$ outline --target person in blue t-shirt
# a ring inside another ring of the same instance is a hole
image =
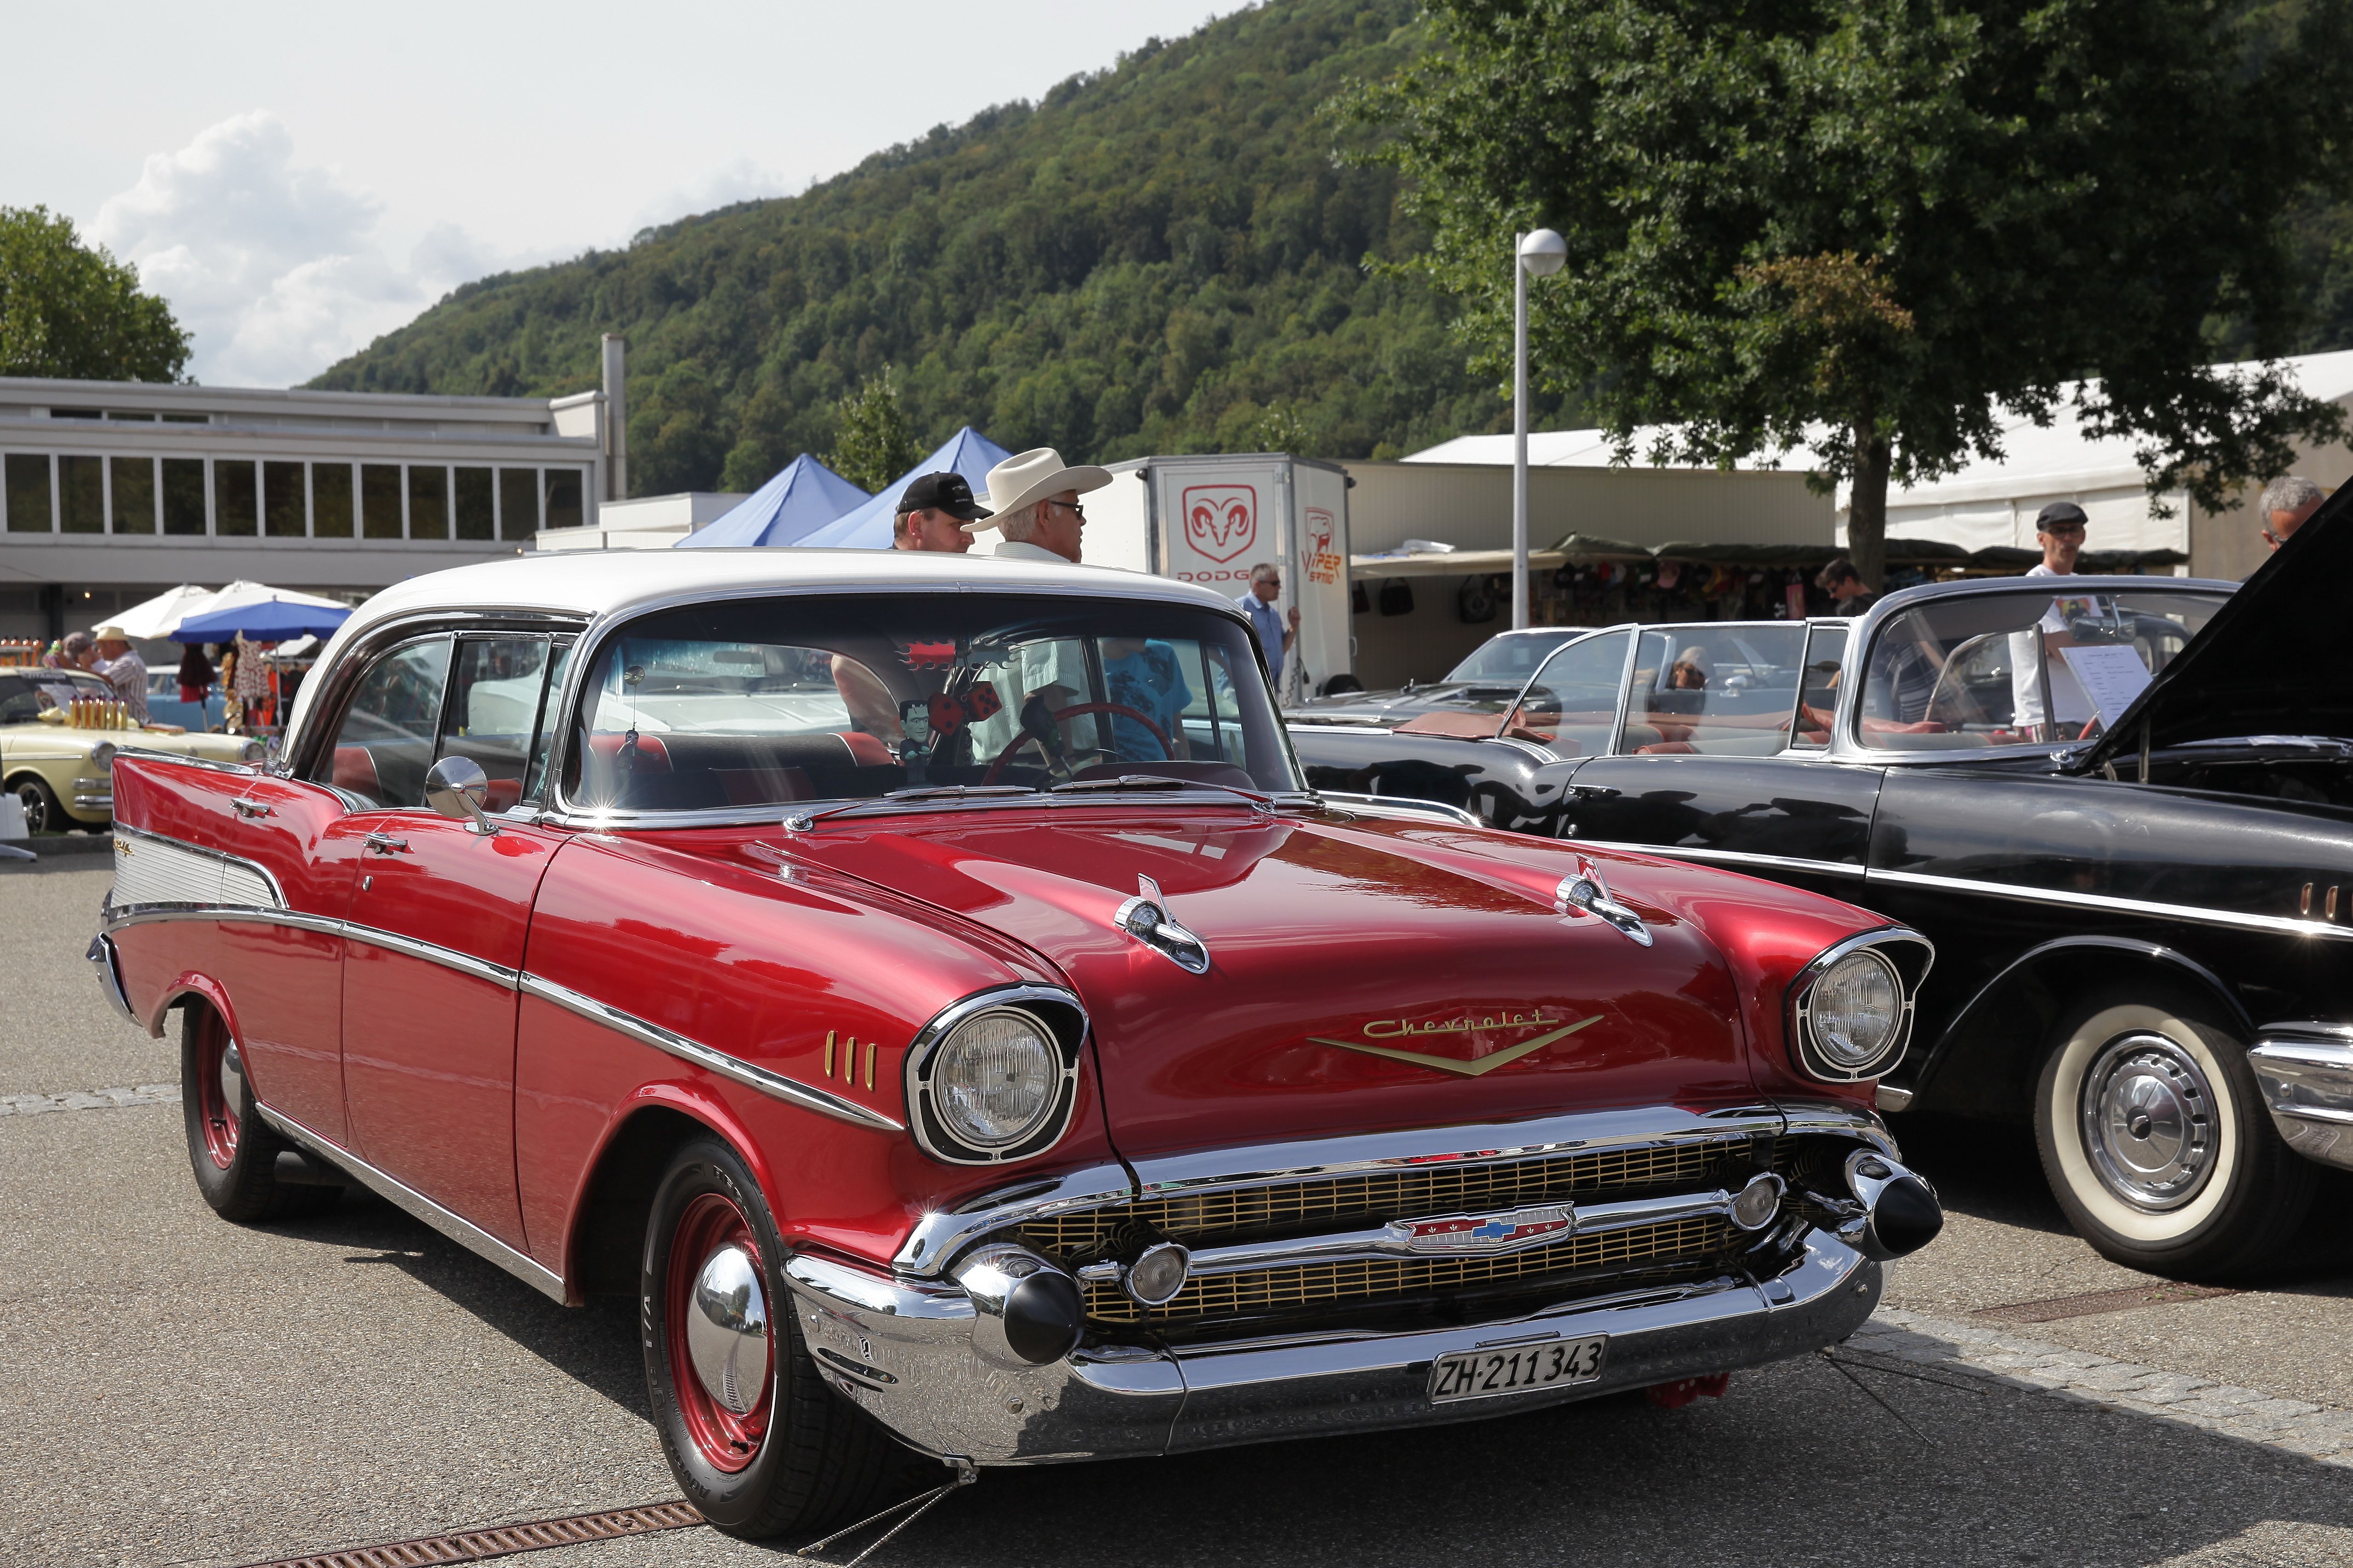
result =
[[[1187,753],[1181,728],[1182,714],[1193,699],[1176,650],[1167,643],[1139,638],[1103,639],[1101,647],[1108,700],[1150,716],[1168,737],[1177,759]],[[1150,728],[1125,714],[1109,715],[1113,744],[1122,761],[1172,760]]]

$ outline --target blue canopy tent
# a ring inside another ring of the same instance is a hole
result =
[[[777,546],[801,543],[807,534],[837,520],[867,500],[867,493],[807,454],[802,454],[738,505],[704,528],[677,542],[676,547]]]
[[[228,643],[241,634],[251,642],[269,643],[287,641],[308,635],[327,638],[353,613],[351,608],[272,599],[257,601],[184,619],[170,634],[170,640],[185,644]]]
[[[968,426],[959,429],[946,443],[858,508],[797,541],[802,547],[891,548],[896,504],[907,485],[917,476],[934,471],[952,471],[964,475],[985,507],[987,471],[1012,455]]]

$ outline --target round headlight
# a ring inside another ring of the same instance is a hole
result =
[[[1002,1008],[982,1013],[960,1025],[939,1047],[930,1072],[933,1102],[951,1134],[980,1150],[996,1150],[1018,1143],[1037,1131],[1054,1110],[1062,1076],[1061,1053],[1043,1024],[1024,1012]]]
[[[90,765],[100,773],[109,770],[117,752],[117,746],[111,742],[100,742],[90,752]]]
[[[265,742],[259,739],[248,740],[241,752],[241,759],[248,763],[258,763],[263,761],[267,754],[267,747]]]
[[[1805,1043],[1828,1076],[1850,1079],[1868,1076],[1883,1064],[1900,1042],[1905,1007],[1904,984],[1893,963],[1872,949],[1861,949],[1837,960],[1817,977],[1803,998]]]

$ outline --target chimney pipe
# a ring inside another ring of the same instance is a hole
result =
[[[606,500],[617,501],[628,499],[626,437],[627,410],[625,383],[625,338],[609,332],[602,337],[602,363],[605,412],[607,470]]]

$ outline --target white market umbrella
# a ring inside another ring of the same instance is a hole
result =
[[[194,584],[183,584],[99,624],[120,626],[133,641],[149,641],[167,638],[186,615],[202,612],[216,595],[216,591]]]

